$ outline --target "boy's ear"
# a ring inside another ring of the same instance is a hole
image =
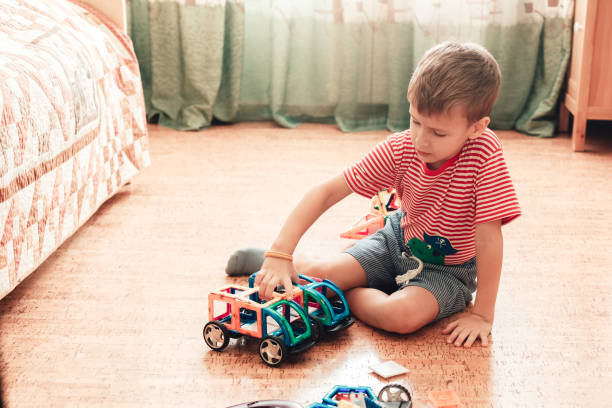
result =
[[[470,130],[469,132],[470,134],[468,138],[470,139],[474,139],[481,135],[487,127],[490,122],[490,116],[486,116],[475,122],[470,126]]]

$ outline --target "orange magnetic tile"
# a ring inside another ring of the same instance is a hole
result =
[[[429,393],[429,401],[433,404],[435,408],[458,408],[460,405],[460,401],[454,390],[444,390],[440,391],[433,391]]]

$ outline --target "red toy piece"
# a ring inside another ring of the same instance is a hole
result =
[[[370,211],[356,221],[351,228],[340,235],[340,237],[348,239],[362,239],[374,233],[384,227],[387,217],[393,212],[400,208],[400,201],[396,192],[394,189],[388,189],[379,192],[372,198]]]

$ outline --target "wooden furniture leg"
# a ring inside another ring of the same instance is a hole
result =
[[[566,106],[564,101],[562,100],[560,104],[559,112],[558,127],[558,131],[564,133],[568,132],[569,126],[569,111]]]
[[[584,151],[586,127],[587,121],[585,113],[577,113],[574,117],[573,125],[572,138],[572,145],[573,151]]]

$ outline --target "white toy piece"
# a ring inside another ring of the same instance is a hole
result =
[[[402,374],[407,373],[409,370],[403,366],[393,361],[389,360],[384,362],[372,365],[369,368],[377,374],[385,378],[388,378]]]

